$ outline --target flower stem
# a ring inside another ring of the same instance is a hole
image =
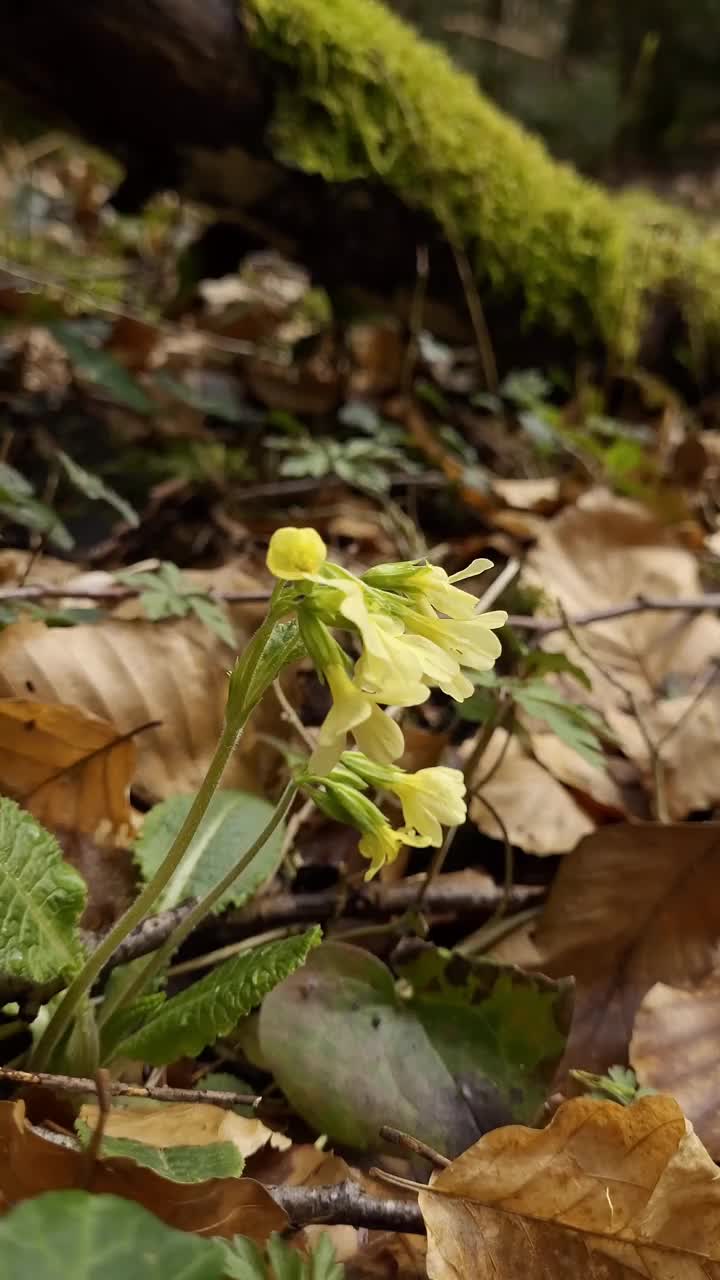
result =
[[[101,1028],[117,1010],[138,997],[167,963],[172,955],[190,934],[212,910],[242,872],[251,864],[288,812],[297,792],[297,784],[291,780],[287,785],[276,807],[262,832],[242,856],[225,875],[195,906],[166,941],[149,959],[139,973],[135,973],[129,983],[114,992],[113,997],[103,1002],[98,1018],[98,1024]]]
[[[31,1059],[33,1070],[44,1069],[72,1021],[82,1001],[119,944],[149,913],[180,864],[217,788],[228,761],[244,727],[244,720],[234,719],[226,723],[206,775],[183,824],[161,866],[139,895],[90,956],[69,986],[38,1042]]]

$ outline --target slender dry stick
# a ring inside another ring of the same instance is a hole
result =
[[[311,752],[315,749],[315,742],[311,734],[303,724],[300,718],[287,697],[278,678],[273,683],[273,690],[282,710],[283,717],[292,727]]]
[[[113,1096],[148,1099],[160,1102],[194,1103],[205,1102],[227,1109],[240,1105],[257,1106],[262,1100],[260,1096],[223,1091],[161,1087],[138,1086],[110,1080],[108,1087],[109,1093]],[[5,1081],[24,1087],[41,1087],[72,1094],[90,1094],[98,1092],[97,1080],[40,1072],[29,1072],[2,1067],[0,1071],[0,1083]]]
[[[490,334],[474,276],[466,253],[460,242],[453,239],[451,245],[458,273],[464,292],[475,336],[486,385],[490,392],[497,393],[499,386],[499,380],[497,364]]]
[[[429,254],[427,245],[423,244],[416,247],[416,276],[409,314],[409,341],[406,348],[401,377],[401,388],[406,393],[410,390],[418,349],[420,332],[422,328],[429,272]]]
[[[380,1134],[385,1140],[403,1148],[428,1160],[434,1165],[441,1168],[446,1167],[451,1163],[449,1159],[421,1140],[393,1127],[385,1125],[381,1127]]]

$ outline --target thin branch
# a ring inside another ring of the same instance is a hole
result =
[[[194,1103],[211,1103],[222,1108],[231,1109],[238,1105],[257,1106],[261,1101],[261,1097],[226,1091],[139,1086],[112,1081],[106,1087],[110,1095],[154,1100],[161,1102]],[[6,1082],[26,1087],[41,1087],[72,1094],[98,1094],[98,1083],[93,1079],[39,1072],[29,1072],[2,1067],[0,1071],[0,1084]]]
[[[441,1168],[447,1167],[451,1163],[449,1159],[421,1140],[391,1126],[384,1125],[381,1129],[381,1137],[390,1142],[427,1160],[436,1167]]]
[[[417,1234],[425,1234],[423,1218],[415,1200],[398,1200],[377,1198],[367,1195],[358,1183],[347,1180],[336,1185],[312,1187],[298,1186],[270,1186],[266,1188],[275,1201],[285,1210],[294,1225],[303,1226],[315,1223],[350,1225],[357,1228]]]
[[[250,905],[227,913],[212,922],[213,939],[230,942],[277,926],[354,919],[373,920],[398,915],[416,906],[419,886],[418,878],[412,877],[396,884],[371,883],[352,890],[341,886],[315,893],[267,895],[254,900]],[[483,879],[478,885],[450,877],[440,877],[428,890],[423,899],[424,910],[430,915],[457,914],[461,915],[492,914],[506,898],[505,889]],[[161,946],[193,909],[194,901],[174,909],[149,917],[119,945],[107,970],[149,954]],[[543,898],[546,890],[540,886],[514,885],[507,901],[507,910],[522,910]],[[97,937],[89,936],[88,943],[97,945]]]

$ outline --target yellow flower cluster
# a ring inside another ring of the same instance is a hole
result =
[[[361,831],[360,850],[371,859],[370,874],[395,857],[402,844],[441,845],[442,825],[453,826],[465,819],[464,785],[459,771],[444,768],[426,769],[411,776],[391,766],[404,753],[403,731],[383,708],[420,706],[437,687],[458,703],[472,694],[474,687],[467,673],[490,670],[502,650],[495,632],[508,618],[502,609],[478,615],[476,598],[455,584],[491,568],[491,562],[480,558],[454,575],[420,560],[379,565],[360,577],[327,560],[326,544],[314,529],[282,528],[272,536],[266,561],[272,574],[288,585],[288,607],[294,611],[305,647],[332,694],[332,706],[322,726],[307,770],[316,779],[334,777],[332,787],[316,795],[326,808],[339,808]],[[405,827],[395,832],[377,808],[357,789],[371,782],[395,793],[402,803]],[[362,651],[354,664],[335,637],[335,630],[353,632]],[[360,751],[344,756],[353,783],[331,774],[346,746],[351,734]]]

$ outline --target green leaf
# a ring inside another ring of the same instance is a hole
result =
[[[392,974],[380,960],[362,949],[340,943],[326,943],[310,957],[304,969],[278,986],[264,1001],[258,1020],[259,1053],[296,1110],[307,1123],[333,1140],[358,1149],[378,1148],[380,1128],[387,1123],[420,1137],[451,1157],[471,1145],[483,1131],[512,1122],[529,1123],[545,1098],[564,1047],[569,1026],[572,982],[555,981],[487,961],[473,962],[429,947],[404,973],[405,983],[398,990]]]
[[[584,670],[561,653],[555,653],[540,649],[528,650],[523,661],[523,667],[526,679],[530,677],[538,678],[551,674],[567,674],[571,676],[588,690],[592,690],[592,682]]]
[[[87,893],[85,883],[75,870],[65,862],[57,841],[29,814],[8,798],[0,798],[0,974],[43,983],[58,977],[69,979],[78,971],[85,959],[77,924],[85,906]]]
[[[299,1252],[277,1234],[273,1234],[268,1242],[266,1256],[256,1243],[242,1236],[235,1236],[232,1241],[222,1241],[225,1252],[225,1267],[228,1280],[344,1280],[345,1268],[336,1262],[334,1246],[329,1235],[325,1233],[320,1236],[309,1258]]]
[[[165,1002],[165,994],[161,991],[144,995],[128,1006],[117,1009],[100,1030],[100,1061],[105,1062],[116,1056],[114,1050],[119,1043],[133,1034],[146,1024],[151,1017],[155,1015]],[[127,975],[130,965],[114,971]],[[144,959],[135,962],[139,965],[144,964]],[[106,996],[110,989],[106,988]]]
[[[0,1247],[3,1280],[130,1280],[223,1280],[225,1261],[222,1243],[172,1229],[139,1205],[112,1195],[94,1195],[77,1189],[47,1193],[24,1202],[0,1220]]]
[[[113,489],[105,484],[100,477],[82,467],[62,450],[57,450],[56,455],[65,469],[66,475],[75,488],[92,501],[103,501],[115,509],[131,527],[139,527],[139,517],[134,508]]]
[[[70,550],[74,545],[74,539],[54,511],[35,497],[33,487],[23,475],[7,463],[0,461],[0,515],[33,532],[45,535],[52,544],[63,550]]]
[[[142,415],[148,415],[154,411],[153,403],[142,388],[117,359],[108,352],[90,345],[79,335],[71,324],[61,322],[48,325],[53,335],[65,349],[76,372],[86,381],[101,388],[117,403],[125,406]]]
[[[261,833],[274,813],[274,806],[257,796],[240,791],[227,790],[216,793],[184,858],[156,904],[158,911],[171,908],[188,898],[204,896],[230,869]],[[171,797],[155,806],[146,817],[141,834],[134,847],[136,861],[145,882],[149,881],[158,869],[192,806],[194,795],[180,795]],[[259,853],[215,906],[218,911],[232,905],[241,906],[274,874],[281,862],[284,827],[281,823]]]
[[[171,617],[186,617],[192,612],[211,630],[218,634],[223,641],[231,647],[236,646],[236,636],[224,606],[207,593],[199,590],[185,577],[173,562],[163,562],[156,572],[120,572],[115,574],[116,581],[140,590],[140,602],[148,619],[156,622]]]
[[[254,707],[275,679],[285,667],[305,656],[305,649],[296,620],[280,622],[275,625],[254,671],[246,695],[246,706],[250,708]],[[230,706],[232,699],[232,675],[227,705]]]
[[[251,1095],[255,1093],[253,1087],[246,1081],[228,1072],[211,1072],[198,1082],[198,1087],[211,1092],[215,1091]],[[251,1105],[236,1104],[232,1109],[234,1113],[251,1119],[256,1118],[256,1112]]]
[[[634,1069],[615,1064],[609,1068],[606,1075],[597,1075],[583,1070],[571,1070],[569,1074],[578,1083],[591,1098],[598,1100],[609,1100],[624,1106],[630,1105],[642,1096],[655,1095],[657,1091],[649,1087],[640,1087]]]
[[[603,747],[599,735],[605,730],[602,718],[592,710],[569,701],[554,688],[542,681],[537,681],[513,688],[514,701],[529,715],[544,722],[559,738],[595,767],[602,767],[604,759]]]
[[[103,1158],[123,1157],[137,1165],[151,1170],[171,1182],[189,1184],[201,1182],[215,1178],[240,1177],[244,1167],[244,1158],[234,1142],[216,1142],[205,1145],[170,1146],[164,1147],[152,1145],[134,1139],[104,1136],[100,1153]],[[86,1147],[92,1135],[88,1125],[80,1120],[76,1122],[76,1129],[82,1142]]]
[[[302,935],[267,944],[239,954],[178,995],[167,1001],[154,1018],[116,1047],[116,1056],[141,1060],[157,1066],[166,1065],[184,1056],[195,1057],[202,1049],[231,1032],[239,1021],[258,1005],[272,988],[303,964],[310,950],[319,944],[322,932],[317,927]]]

